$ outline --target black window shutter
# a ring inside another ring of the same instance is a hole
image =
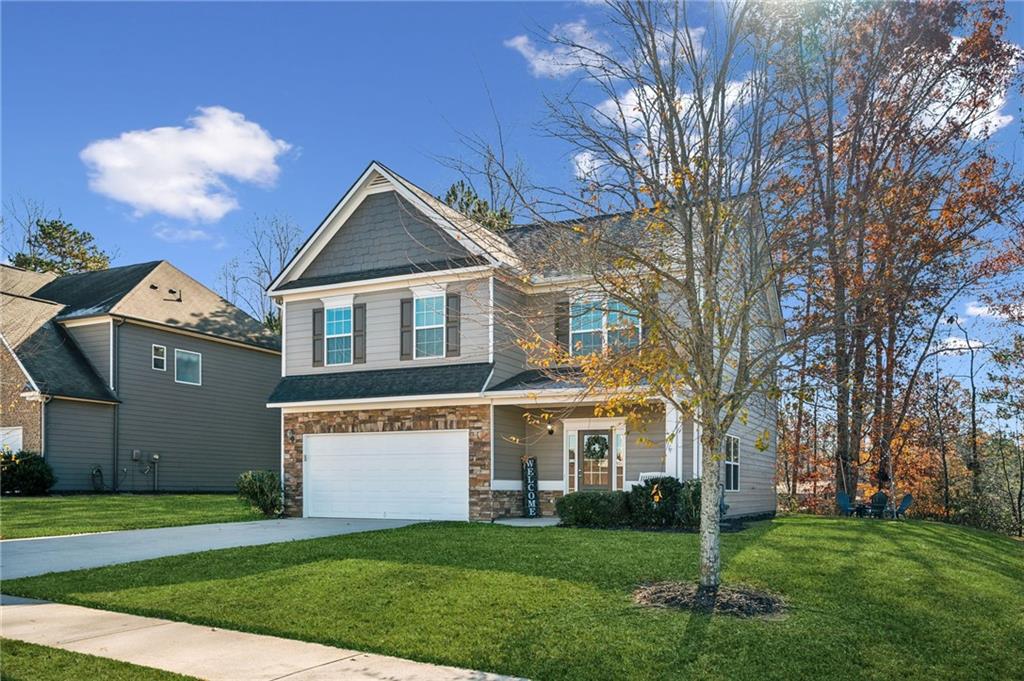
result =
[[[366,359],[366,303],[353,304],[353,363],[365,363]]]
[[[448,294],[446,301],[446,349],[445,353],[446,357],[457,357],[460,353],[460,330],[461,302],[459,294]]]
[[[400,360],[409,360],[413,359],[413,298],[405,298],[400,300]]]
[[[557,344],[565,351],[568,352],[570,348],[570,309],[568,300],[556,301],[555,308],[555,336]]]
[[[324,309],[321,307],[312,309],[312,340],[313,344],[312,355],[312,362],[313,366],[318,367],[324,366]]]

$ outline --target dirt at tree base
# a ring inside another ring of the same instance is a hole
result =
[[[639,586],[633,593],[635,602],[644,606],[679,609],[704,613],[717,613],[747,618],[752,617],[775,618],[785,613],[785,604],[781,598],[772,594],[744,587],[720,586],[714,597],[713,605],[698,598],[698,586],[692,583],[678,582],[658,582]]]

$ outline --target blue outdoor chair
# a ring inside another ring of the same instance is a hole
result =
[[[839,492],[836,496],[836,502],[842,516],[847,517],[851,516],[853,513],[853,508],[849,496],[844,492]]]
[[[878,491],[870,498],[870,513],[872,517],[884,518],[889,499],[887,495],[882,491]]]
[[[906,512],[913,503],[913,499],[912,495],[908,493],[902,499],[899,505],[895,511],[895,517],[898,518],[905,517]]]

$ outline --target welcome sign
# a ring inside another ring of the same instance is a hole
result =
[[[523,482],[523,491],[524,517],[531,518],[540,516],[538,486],[538,475],[536,458],[532,457],[523,458],[522,468]]]

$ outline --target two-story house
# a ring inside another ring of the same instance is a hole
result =
[[[245,470],[278,468],[280,413],[265,408],[266,396],[279,378],[280,354],[278,338],[251,317],[164,260],[59,277],[0,265],[0,434],[6,447],[41,452],[58,477],[56,491],[213,491],[234,489],[238,475]]]
[[[607,343],[607,324],[600,314],[568,314],[577,303],[555,283],[524,280],[516,247],[522,227],[500,235],[487,230],[382,165],[374,161],[336,205],[267,290],[281,307],[284,327],[281,378],[267,405],[282,410],[282,473],[287,511],[293,515],[342,517],[479,520],[518,514],[522,507],[521,459],[536,457],[543,512],[551,514],[556,497],[581,489],[626,490],[650,473],[662,473],[686,479],[700,475],[699,433],[692,417],[652,400],[650,417],[635,433],[623,419],[594,416],[598,398],[585,398],[581,390],[529,367],[504,310],[548,311],[537,317],[545,335],[569,347],[592,351]],[[730,516],[774,513],[774,434],[767,450],[759,451],[754,442],[766,431],[775,434],[774,405],[764,404],[729,433],[723,479]],[[607,456],[581,456],[581,448],[597,439]]]

